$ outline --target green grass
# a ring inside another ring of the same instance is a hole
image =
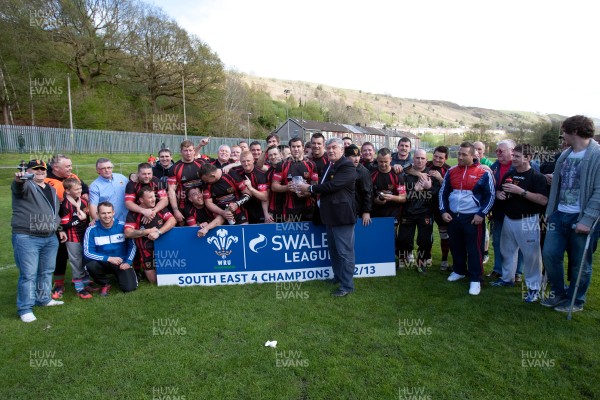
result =
[[[585,309],[569,322],[558,312],[521,301],[521,288],[493,288],[485,286],[480,297],[469,296],[467,282],[447,283],[446,274],[439,271],[439,241],[434,246],[434,269],[422,277],[413,270],[401,271],[397,277],[356,279],[357,293],[342,299],[329,296],[330,286],[321,281],[304,282],[293,288],[273,284],[209,287],[153,287],[144,282],[136,292],[125,295],[115,289],[109,298],[77,299],[71,286],[67,289],[64,306],[34,310],[39,321],[25,325],[15,317],[17,269],[0,269],[0,336],[4,342],[0,350],[1,399],[151,399],[155,398],[206,399],[397,399],[417,391],[431,399],[597,398],[600,345],[598,339],[600,285],[593,279]],[[12,263],[9,225],[1,231],[2,266]],[[10,220],[10,192],[2,189],[0,194],[3,223]],[[522,352],[546,352],[532,361],[535,367],[525,367]],[[301,292],[301,298],[282,300],[277,291]],[[266,340],[278,340],[277,349],[263,347]],[[423,327],[406,334],[416,319]],[[1,169],[3,189],[9,179]],[[5,155],[3,164],[12,162],[11,155]],[[94,177],[81,174],[89,182]]]

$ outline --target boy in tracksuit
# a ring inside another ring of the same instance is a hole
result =
[[[480,294],[483,271],[483,254],[484,248],[485,218],[490,211],[493,204],[495,195],[494,182],[490,173],[482,168],[476,160],[474,146],[469,142],[462,142],[458,154],[458,165],[450,169],[445,176],[440,190],[439,205],[443,220],[449,224],[448,231],[450,238],[450,248],[454,262],[454,272],[448,277],[448,281],[454,281],[464,278],[468,270],[470,285],[469,294],[476,295]]]

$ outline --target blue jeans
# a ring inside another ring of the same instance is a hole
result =
[[[572,298],[583,257],[587,235],[575,233],[573,226],[579,219],[579,214],[569,214],[557,211],[550,216],[542,255],[543,261],[554,296],[567,299]],[[585,256],[581,278],[575,301],[575,304],[582,306],[585,302],[586,293],[590,283],[592,272],[592,255],[596,249],[599,234],[597,229],[592,234],[588,251]],[[571,267],[570,286],[565,289],[564,268],[564,256],[566,249]]]
[[[493,250],[494,248],[494,262],[493,271],[497,272],[498,274],[502,275],[503,271],[503,259],[500,246],[502,229],[504,220],[497,220],[493,219],[490,224],[492,240]],[[520,249],[518,252],[518,256],[516,274],[522,274],[523,270],[523,255]]]
[[[12,234],[12,242],[15,261],[20,273],[18,281],[17,298],[17,307],[19,316],[31,312],[34,305],[45,305],[51,300],[50,293],[51,293],[52,277],[55,268],[56,258],[59,243],[56,234],[45,238],[22,234]]]

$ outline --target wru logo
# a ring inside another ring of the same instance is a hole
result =
[[[232,250],[229,250],[230,244],[238,242],[238,237],[234,236],[228,236],[228,231],[225,229],[219,229],[217,232],[217,237],[213,236],[208,238],[207,242],[216,246],[218,251],[215,251],[216,254],[220,256],[224,259],[232,253]]]

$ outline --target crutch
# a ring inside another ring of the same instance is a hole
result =
[[[572,312],[574,305],[575,300],[579,286],[583,267],[589,247],[591,240],[592,235],[594,235],[595,229],[598,222],[600,220],[600,216],[596,218],[596,219],[591,227],[586,239],[586,243],[584,248],[582,257],[575,286],[570,304],[569,311],[567,315],[567,320],[572,320]]]

